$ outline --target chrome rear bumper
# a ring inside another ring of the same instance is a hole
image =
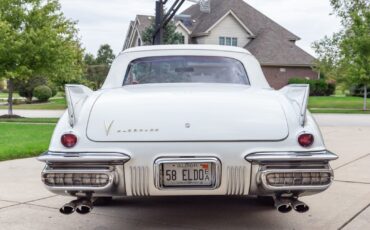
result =
[[[251,180],[250,195],[271,195],[279,193],[311,194],[326,190],[331,185],[334,176],[333,171],[330,167],[329,161],[339,158],[336,155],[328,151],[322,151],[318,152],[272,152],[254,153],[249,155],[244,158],[252,164],[251,174],[252,176]]]
[[[62,195],[79,195],[83,196],[87,194],[97,197],[100,196],[121,196],[125,194],[124,167],[124,163],[131,159],[130,157],[122,153],[95,153],[91,152],[85,153],[67,153],[47,152],[37,158],[38,160],[47,163],[42,173],[42,179],[47,189],[54,193]]]

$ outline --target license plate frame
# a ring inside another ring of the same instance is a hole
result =
[[[159,190],[168,189],[172,189],[203,190],[212,190],[216,189],[220,186],[221,180],[221,164],[220,160],[214,157],[204,157],[200,158],[192,157],[188,158],[183,158],[158,158],[154,163],[154,173],[155,185]],[[200,163],[209,163],[211,167],[210,171],[211,171],[211,185],[186,185],[170,186],[166,186],[164,182],[164,164],[198,164]]]

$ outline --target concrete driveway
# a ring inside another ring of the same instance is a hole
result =
[[[339,155],[340,159],[332,163],[335,173],[335,181],[330,189],[315,196],[301,198],[310,205],[310,211],[304,214],[293,212],[286,214],[279,213],[270,205],[256,200],[239,197],[201,197],[133,198],[117,199],[110,207],[96,207],[91,214],[85,216],[74,214],[67,216],[59,214],[58,210],[60,206],[71,199],[53,195],[45,190],[40,181],[40,172],[43,166],[33,158],[0,163],[0,229],[137,229],[340,229],[370,229],[370,122],[370,116],[344,115],[325,115],[316,117],[320,124],[328,148]]]

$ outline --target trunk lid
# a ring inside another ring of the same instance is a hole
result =
[[[284,112],[276,96],[276,91],[256,89],[243,85],[205,84],[153,84],[151,85],[140,85],[128,86],[118,89],[105,90],[97,100],[91,110],[87,128],[87,135],[90,140],[100,142],[122,142],[151,141],[155,142],[166,141],[277,141],[285,139],[288,135],[288,126]]]

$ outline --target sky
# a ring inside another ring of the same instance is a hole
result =
[[[154,15],[155,0],[59,0],[62,6],[62,10],[66,17],[78,22],[79,34],[81,38],[83,46],[86,51],[95,55],[101,44],[109,44],[117,55],[122,49],[123,45],[130,20],[134,20],[137,14],[143,14]],[[297,43],[301,48],[313,55],[315,54],[311,47],[312,43],[322,38],[326,35],[330,35],[340,29],[339,19],[334,16],[330,15],[332,11],[328,0],[244,0],[249,4],[301,38]],[[185,9],[193,3],[187,2],[182,7],[179,12]],[[170,0],[168,4],[174,1]]]

